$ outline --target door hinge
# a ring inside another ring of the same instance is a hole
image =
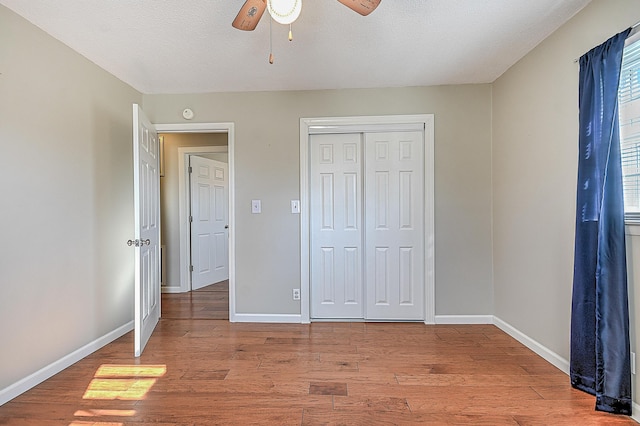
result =
[[[190,272],[193,272],[194,268],[193,265],[190,265],[189,268]]]
[[[193,170],[191,166],[189,166],[188,169],[188,173],[192,173]]]
[[[191,214],[189,217],[189,222],[193,222],[193,217]]]

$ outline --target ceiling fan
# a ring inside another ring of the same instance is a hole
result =
[[[300,14],[302,0],[246,0],[232,24],[233,27],[245,31],[251,31],[255,29],[265,10],[268,9],[271,16],[276,22],[283,24],[291,24]],[[337,0],[342,4],[364,16],[366,16],[378,7],[381,0]]]

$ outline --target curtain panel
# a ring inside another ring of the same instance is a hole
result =
[[[570,375],[572,386],[596,396],[596,410],[620,414],[630,415],[632,402],[631,387],[628,300],[623,196],[618,119],[618,92],[622,55],[629,29],[613,37],[580,58],[579,97],[579,151],[575,251],[572,303]]]

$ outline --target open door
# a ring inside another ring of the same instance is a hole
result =
[[[135,223],[135,240],[127,242],[135,247],[135,298],[134,321],[134,353],[136,357],[140,356],[160,317],[160,264],[159,260],[160,234],[160,217],[159,200],[160,196],[159,155],[159,142],[157,132],[140,107],[134,103],[133,108],[134,197]]]

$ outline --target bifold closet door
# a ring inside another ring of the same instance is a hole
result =
[[[362,252],[363,237],[362,224],[362,134],[331,134],[329,135],[312,135],[310,142],[311,175],[310,180],[310,276],[311,298],[310,313],[312,318],[321,319],[364,319],[362,268],[363,257]]]
[[[424,148],[422,132],[395,132],[391,133],[370,133],[365,135],[365,169],[364,176],[365,246],[366,320],[424,320]]]

